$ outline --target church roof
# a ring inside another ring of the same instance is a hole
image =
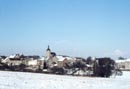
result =
[[[49,44],[47,50],[47,51],[51,51],[50,48]]]

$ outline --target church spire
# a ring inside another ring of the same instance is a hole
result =
[[[47,51],[51,51],[50,48],[49,44],[47,50]]]
[[[46,48],[46,53],[45,57],[48,58],[50,58],[51,54],[51,50],[49,44],[47,50]]]

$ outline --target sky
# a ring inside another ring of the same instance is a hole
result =
[[[0,0],[0,55],[8,55],[12,54],[21,53],[28,55],[35,55],[33,54],[44,56],[47,46],[50,45],[52,51],[56,52],[59,56],[60,55],[79,56],[87,58],[88,56],[97,57],[108,57],[117,58],[120,56],[126,57],[130,57],[130,46],[129,48],[130,43],[129,38],[130,40],[130,0]]]

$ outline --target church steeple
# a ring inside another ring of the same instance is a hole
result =
[[[46,53],[45,57],[48,58],[52,57],[51,56],[51,50],[49,44],[47,50],[46,48]]]
[[[51,51],[50,48],[49,44],[48,47],[46,51]]]

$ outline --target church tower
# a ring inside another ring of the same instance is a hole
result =
[[[45,57],[49,59],[51,56],[51,50],[49,44],[47,50],[46,48],[46,53]]]

